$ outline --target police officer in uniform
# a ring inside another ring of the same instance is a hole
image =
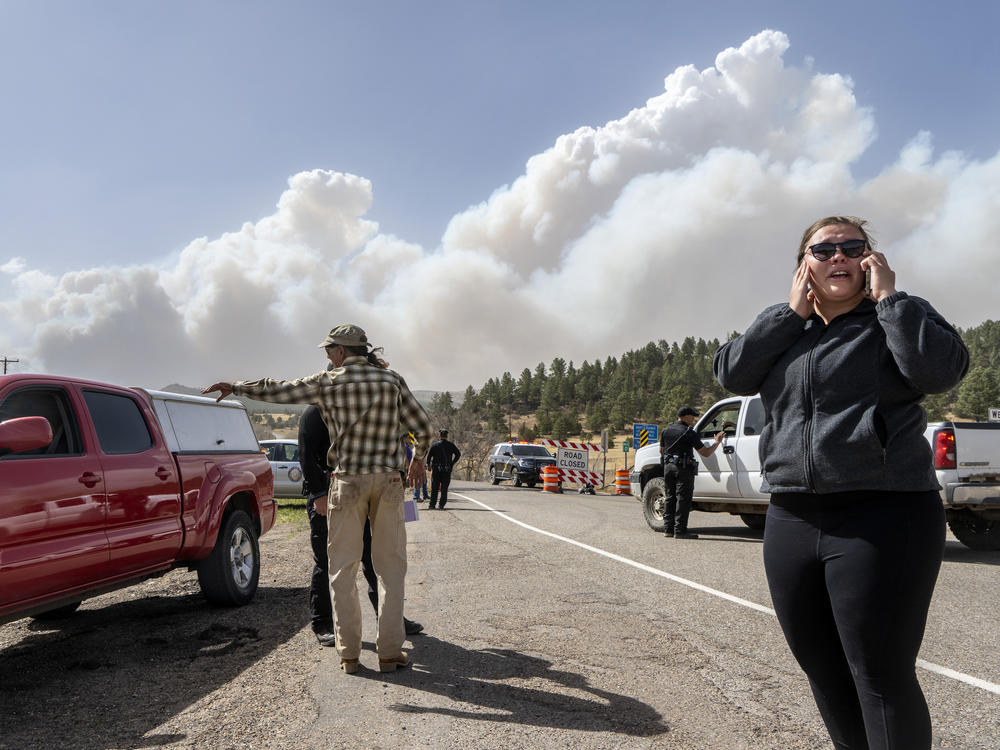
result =
[[[429,509],[435,509],[440,491],[440,502],[438,507],[444,510],[447,500],[447,494],[453,466],[458,462],[461,454],[456,445],[448,440],[448,430],[442,428],[439,432],[439,439],[433,443],[427,453],[426,464],[432,471],[431,493],[429,503]]]
[[[706,457],[712,455],[725,436],[723,431],[716,433],[712,446],[706,447],[692,427],[698,414],[694,409],[684,405],[678,411],[678,421],[667,426],[662,432],[659,439],[661,459],[663,463],[666,498],[664,514],[665,525],[664,530],[665,536],[677,539],[696,539],[699,535],[688,531],[688,519],[692,502],[694,477],[697,471],[697,462],[693,454],[694,450]]]

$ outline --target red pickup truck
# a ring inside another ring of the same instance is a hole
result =
[[[197,571],[203,593],[214,605],[243,605],[253,598],[260,574],[259,536],[273,526],[276,512],[270,466],[259,446],[244,408],[238,403],[145,390],[57,376],[21,374],[0,376],[0,624],[26,616],[62,616],[73,612],[81,600],[183,566]]]

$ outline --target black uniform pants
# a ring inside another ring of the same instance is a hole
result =
[[[444,471],[435,469],[432,472],[431,493],[429,503],[429,508],[434,508],[438,501],[439,491],[440,493],[440,507],[444,508],[447,501],[448,488],[450,484],[451,475],[451,471]]]
[[[837,750],[926,750],[931,747],[931,725],[928,709],[915,673],[915,663],[924,632],[929,605],[944,551],[945,523],[940,494],[932,491],[913,493],[857,492],[834,495],[772,494],[765,527],[763,551],[766,575],[777,617],[792,652],[809,679],[818,707]]]
[[[307,502],[307,513],[310,525],[310,539],[314,562],[310,585],[309,604],[311,625],[314,632],[333,632],[332,606],[329,576],[329,563],[327,543],[328,537],[327,517],[319,514],[315,511],[313,499]],[[378,581],[373,567],[371,549],[371,533],[370,524],[366,521],[363,534],[362,570],[369,587],[368,594],[376,613],[378,612]]]
[[[666,496],[664,514],[666,533],[687,532],[689,514],[691,509],[694,481],[694,468],[680,468],[677,464],[664,461],[664,477]]]

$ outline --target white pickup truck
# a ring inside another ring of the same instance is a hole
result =
[[[928,424],[925,435],[933,450],[934,463],[949,526],[957,539],[969,548],[980,550],[1000,550],[1000,423],[937,422]],[[726,432],[722,447],[709,457],[697,457],[701,464],[694,485],[693,510],[738,514],[747,526],[757,529],[764,527],[769,496],[761,491],[762,477],[758,448],[759,436],[766,420],[759,396],[728,398],[715,403],[693,427],[707,443],[720,430]],[[630,473],[631,493],[642,502],[646,523],[657,532],[663,530],[664,485],[658,443],[639,448],[635,456],[635,465]]]

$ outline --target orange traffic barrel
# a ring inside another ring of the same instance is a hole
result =
[[[616,495],[627,495],[631,493],[629,477],[629,473],[627,469],[618,469],[615,473],[615,481]]]
[[[555,466],[549,465],[542,468],[543,491],[547,492],[558,493],[562,492],[559,479],[559,471]]]

